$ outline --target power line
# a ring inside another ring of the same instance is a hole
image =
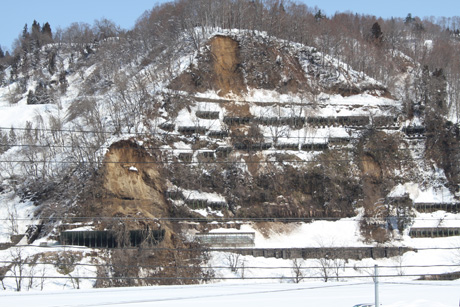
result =
[[[52,216],[50,217],[41,217],[36,220],[62,220],[71,222],[82,222],[87,221],[92,222],[115,221],[171,221],[175,222],[186,221],[224,222],[264,222],[268,221],[277,222],[310,222],[321,221],[344,222],[359,222],[365,220],[377,220],[373,217],[273,217],[257,217],[253,218],[243,217],[221,217],[223,218],[215,217],[210,218],[204,217],[157,217],[153,218],[143,217],[111,217],[107,216],[79,217],[62,217]],[[414,218],[413,221],[439,221],[441,218]],[[460,218],[442,218],[443,221],[460,221]],[[27,218],[15,218],[16,221],[34,221],[33,219]],[[0,221],[11,221],[11,218],[0,218]],[[432,227],[425,227],[428,228],[444,228],[442,227],[434,226]]]
[[[80,149],[91,149],[95,150],[106,149],[110,149],[112,145],[101,146],[71,145],[59,145],[48,143],[50,144],[0,144],[0,147],[43,148],[57,148]],[[287,151],[308,152],[308,150],[298,149],[276,149],[276,146],[281,146],[286,143],[272,144],[270,148],[265,149],[261,149],[265,143],[261,142],[257,143],[252,143],[250,148],[244,149],[234,149],[241,152],[255,152],[262,151],[266,153],[277,153],[281,151]],[[206,148],[195,149],[189,148],[166,148],[163,145],[158,147],[148,146],[142,146],[143,149],[148,150],[158,150],[162,152],[182,153],[193,152],[203,152],[216,151]],[[372,148],[371,152],[388,152],[388,148],[383,147],[381,148]],[[398,148],[398,152],[406,152],[410,153],[414,151],[409,148]],[[460,148],[449,148],[443,151],[446,152],[457,152]],[[316,143],[300,143],[292,145],[307,145],[314,144]],[[229,146],[223,146],[220,148],[234,148],[233,144]],[[350,149],[345,145],[340,148],[332,148],[335,149]],[[275,147],[275,149],[271,149],[271,147]],[[291,145],[287,143],[285,144]]]
[[[43,265],[66,266],[77,266],[100,267],[132,268],[151,268],[155,269],[159,268],[168,269],[188,269],[192,270],[201,269],[255,269],[265,270],[286,269],[292,269],[294,266],[242,266],[238,265],[234,266],[216,266],[212,265],[206,266],[200,266],[168,265],[146,265],[142,264],[136,265],[129,265],[109,263],[101,263],[97,264],[89,263],[78,263],[58,262],[60,261],[52,262],[17,261],[11,260],[9,261],[0,261],[1,264],[11,264],[34,265]],[[460,265],[456,264],[447,265],[445,264],[419,265],[405,265],[392,265],[383,266],[379,265],[380,269],[421,268],[444,268],[460,267]],[[339,266],[342,270],[350,269],[354,270],[359,269],[373,269],[375,266]],[[322,266],[297,266],[294,268],[303,270],[316,269],[320,269],[325,268]]]
[[[180,136],[184,137],[189,136],[206,136],[202,133],[194,132],[196,133],[164,132],[153,131],[143,132],[129,132],[123,133],[119,131],[90,130],[78,129],[60,129],[38,128],[9,127],[0,127],[0,130],[6,130],[10,131],[13,130],[33,132],[38,132],[63,133],[69,133],[74,134],[79,133],[98,134],[119,135],[124,134],[129,137],[136,136],[169,136],[173,137]],[[247,138],[256,137],[290,139],[288,138],[317,139],[338,138],[330,135],[326,136],[293,136],[272,134],[266,135],[260,134],[262,135],[230,135],[223,137],[226,138]],[[351,129],[356,128],[353,126],[344,126],[336,127],[332,126],[332,128],[347,129]],[[360,139],[360,137],[347,136],[343,138],[352,140],[356,139]],[[426,136],[435,135],[435,133],[428,133],[426,132],[420,135]],[[370,128],[361,127],[361,130],[370,130]],[[315,126],[314,126],[309,128],[319,129]],[[397,131],[401,132],[401,130],[396,130],[390,129],[393,131]],[[330,129],[330,126],[325,126],[325,128]],[[202,127],[200,126],[189,126],[192,127]],[[293,130],[293,133],[300,130]],[[218,130],[207,130],[210,131],[220,131]],[[301,128],[307,128],[305,125],[304,127]]]
[[[252,248],[240,247],[231,247],[227,248],[223,247],[210,247],[203,245],[199,247],[184,248],[174,248],[150,246],[142,247],[131,246],[125,247],[89,247],[81,245],[49,245],[51,246],[40,247],[44,249],[63,248],[90,250],[141,250],[146,251],[169,252],[229,252],[238,253],[243,251],[262,250],[269,250],[273,251],[282,250],[308,250],[312,249],[317,250],[351,250],[355,249],[370,250],[380,249],[385,250],[385,247],[371,246],[344,247],[338,246],[326,246],[294,247],[280,247],[276,248],[256,247]],[[460,246],[456,247],[420,247],[398,246],[391,247],[396,250],[402,250],[407,249],[407,252],[411,251],[438,250],[460,250]],[[33,245],[12,245],[11,248],[36,248],[41,246]]]
[[[276,160],[276,156],[273,160],[253,160],[245,161],[243,157],[239,157],[244,161],[201,161],[193,162],[173,160],[142,161],[99,161],[95,162],[87,161],[68,161],[46,160],[0,160],[0,163],[25,163],[34,164],[38,163],[43,164],[93,164],[97,163],[104,164],[174,164],[200,165],[211,164],[221,165],[232,164],[274,164],[278,163],[303,164],[325,162],[339,162],[343,163],[354,162],[366,162],[369,160],[359,159],[329,159],[307,160]],[[394,158],[394,161],[398,161],[402,162],[406,161],[416,161],[425,160],[426,158],[422,157],[418,158],[412,157],[410,158]]]
[[[215,280],[291,280],[295,278],[295,276],[255,276],[233,277],[228,277],[205,276],[201,275],[195,276],[152,276],[148,277],[130,276],[116,276],[108,277],[96,276],[92,277],[88,276],[49,276],[23,275],[19,277],[14,275],[6,275],[2,278],[42,279],[57,279],[90,280],[142,280],[159,281],[198,280],[206,281]],[[301,279],[309,280],[320,279],[362,279],[375,278],[371,275],[367,276],[359,275],[339,275],[331,274],[327,276],[302,276]],[[419,273],[417,274],[406,274],[402,275],[398,274],[379,274],[379,278],[391,278],[424,277],[436,277],[444,273]]]

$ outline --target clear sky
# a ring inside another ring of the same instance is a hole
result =
[[[0,44],[4,50],[8,50],[21,32],[26,23],[30,26],[35,18],[42,25],[46,22],[50,23],[52,31],[58,27],[65,28],[73,22],[85,22],[91,24],[97,19],[106,18],[111,20],[124,29],[129,29],[133,27],[138,17],[145,11],[151,9],[157,2],[169,2],[165,0],[14,0],[2,1],[0,13]],[[409,12],[413,17],[438,16],[450,17],[455,16],[460,16],[460,0],[345,0],[298,0],[312,8],[316,6],[328,15],[332,15],[337,12],[350,11],[356,13],[373,15],[384,18],[397,17],[406,17]]]

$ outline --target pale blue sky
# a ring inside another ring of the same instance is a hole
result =
[[[158,2],[169,2],[165,0],[34,0],[21,0],[11,1],[2,1],[0,16],[0,44],[4,50],[9,49],[14,41],[22,31],[25,24],[31,25],[34,19],[43,24],[48,21],[54,31],[57,27],[66,28],[71,22],[86,22],[91,24],[97,19],[106,18],[111,20],[123,28],[128,29],[133,27],[137,18],[146,10],[150,9]],[[336,12],[350,11],[356,13],[373,15],[385,18],[396,17],[405,17],[409,12],[414,16],[424,17],[429,16],[442,16],[447,17],[460,16],[460,0],[336,0],[300,0],[312,8],[316,6],[328,15],[332,15]]]

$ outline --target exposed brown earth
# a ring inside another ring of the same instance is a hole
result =
[[[216,76],[215,85],[218,90],[221,97],[231,93],[238,95],[246,91],[241,71],[238,69],[241,64],[239,53],[239,45],[237,41],[225,36],[216,36],[210,41],[213,67],[213,72]]]
[[[105,157],[103,168],[100,174],[99,186],[96,184],[93,188],[95,197],[93,205],[96,215],[107,217],[124,217],[135,218],[139,220],[124,220],[125,229],[141,229],[148,227],[153,230],[160,226],[154,219],[169,217],[169,207],[163,196],[163,191],[162,180],[155,159],[143,148],[134,142],[128,141],[121,141],[111,145]],[[161,227],[166,230],[165,242],[167,245],[171,238],[171,228],[168,222],[161,222]]]
[[[106,191],[108,196],[105,203],[113,203],[111,207],[104,206],[104,210],[110,211],[111,214],[132,215],[140,215],[151,218],[167,216],[167,206],[165,201],[163,195],[159,173],[152,157],[142,148],[133,143],[126,141],[122,141],[112,145],[109,151],[106,155],[104,169],[104,179],[103,186]]]

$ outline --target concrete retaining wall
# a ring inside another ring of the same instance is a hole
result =
[[[256,257],[275,258],[289,259],[298,258],[308,259],[325,258],[336,259],[334,258],[360,260],[366,258],[371,258],[375,259],[380,258],[387,258],[401,255],[409,251],[413,251],[414,249],[403,247],[351,247],[349,248],[265,248],[267,249],[259,248],[234,248],[226,249],[212,248],[211,251],[221,251],[232,252],[244,255],[248,255]]]

